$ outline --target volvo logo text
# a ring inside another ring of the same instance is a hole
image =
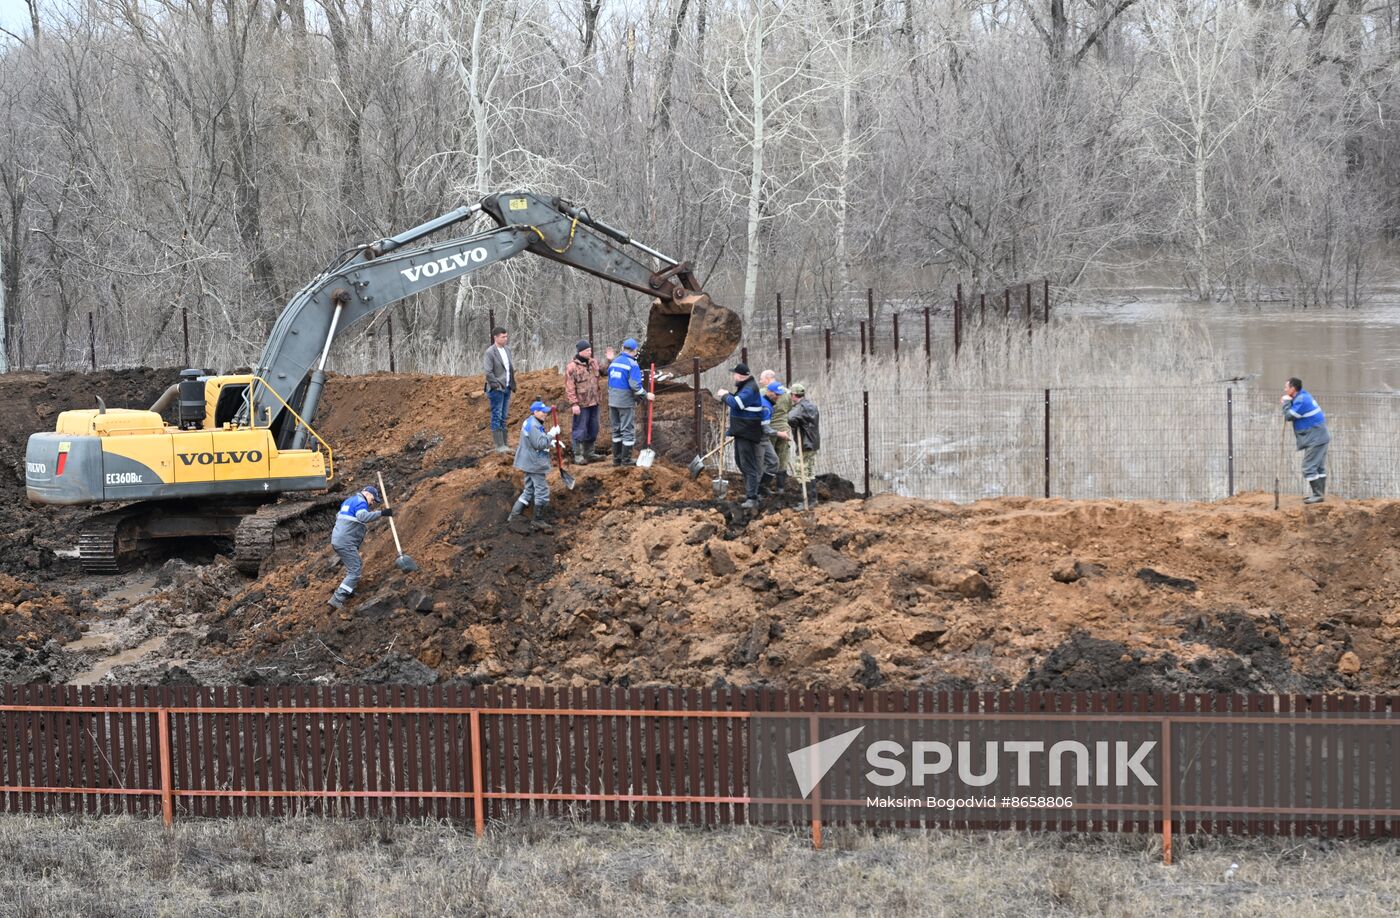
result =
[[[42,463],[26,462],[27,474],[39,476],[46,476],[48,473],[46,464]]]
[[[247,462],[260,462],[263,458],[263,453],[258,450],[241,451],[184,453],[177,454],[185,466],[200,465],[214,465],[231,464]]]
[[[431,278],[456,272],[475,264],[479,265],[486,261],[488,254],[486,247],[477,247],[466,251],[446,256],[424,264],[402,269],[400,273],[410,282],[417,282],[422,278]]]

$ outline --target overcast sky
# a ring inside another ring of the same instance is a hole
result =
[[[0,26],[14,33],[28,36],[28,11],[24,0],[0,0]]]

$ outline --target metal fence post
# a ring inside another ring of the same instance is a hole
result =
[[[389,367],[390,373],[396,373],[396,365],[394,347],[392,312],[386,313],[386,327],[388,343],[389,359]]]
[[[692,361],[692,367],[694,398],[694,436],[695,454],[698,456],[703,454],[702,445],[702,421],[701,370],[699,357],[694,357]]]
[[[1044,497],[1048,499],[1051,495],[1051,391],[1048,387],[1044,392]]]
[[[776,323],[776,333],[780,350],[783,345],[783,323],[782,296],[780,291],[775,293]]]
[[[488,332],[488,340],[493,339],[493,334],[496,327],[496,319],[493,308],[488,308],[488,321],[489,325]]]
[[[959,299],[955,298],[953,302],[954,332],[954,349],[955,357],[959,355],[962,335],[962,321],[961,304]]]
[[[471,709],[469,713],[469,728],[471,735],[471,758],[473,813],[475,834],[479,837],[484,835],[485,822],[484,803],[484,789],[482,785],[482,766],[481,745],[482,735],[479,710]]]
[[[181,313],[183,340],[183,367],[188,368],[191,366],[191,360],[189,340],[188,309],[186,305],[181,305]]]
[[[861,347],[860,352],[863,361],[867,353],[867,325],[865,321],[859,322],[860,328],[860,335]]]
[[[986,318],[986,293],[982,292],[979,296],[979,305],[980,311],[979,324],[985,326]]]
[[[792,364],[791,337],[784,338],[783,347],[785,358],[785,378],[790,385],[793,377]]]
[[[1028,338],[1033,334],[1032,294],[1031,285],[1027,283],[1025,289],[1025,311],[1026,315]]]
[[[1166,866],[1172,866],[1173,801],[1172,796],[1172,786],[1174,779],[1171,751],[1172,738],[1170,718],[1163,718],[1161,738],[1163,770],[1162,793],[1162,833],[1163,859]]]
[[[592,301],[587,304],[587,339],[591,345],[595,345],[594,334],[594,307]]]
[[[1050,317],[1050,291],[1048,277],[1043,280],[1043,323],[1048,325]]]
[[[864,467],[864,495],[867,499],[871,496],[870,477],[870,435],[869,412],[869,395],[868,390],[863,390],[862,394],[863,402],[863,445]]]
[[[170,733],[169,710],[162,706],[158,711],[158,721],[162,814],[163,822],[166,827],[173,826],[173,815],[172,759],[170,745]]]
[[[97,364],[95,354],[95,324],[93,312],[90,311],[88,316],[89,320],[90,344],[90,363],[91,369],[94,373],[97,368]]]
[[[870,338],[869,345],[869,352],[872,356],[875,352],[874,340],[875,334],[875,309],[873,293],[873,288],[867,287],[867,294],[868,318],[868,325]]]
[[[832,360],[832,331],[829,327],[824,329],[826,369],[830,372]]]
[[[1004,314],[1003,318],[1009,320],[1010,310],[1010,293],[1009,288],[1004,288]]]
[[[1227,396],[1226,400],[1227,416],[1227,462],[1228,496],[1233,498],[1235,491],[1234,479],[1233,420],[1233,392],[1232,387],[1227,387]]]
[[[748,363],[748,356],[747,347],[741,347],[741,362],[747,365]]]
[[[896,311],[892,316],[893,328],[893,338],[894,354],[896,361],[899,359],[900,341],[899,324],[899,315]]]
[[[931,329],[930,308],[926,306],[923,310],[924,326],[924,347],[927,360],[931,363]]]
[[[822,849],[822,818],[820,784],[820,775],[812,775],[818,779],[813,786],[811,796],[811,810],[810,814],[811,836],[813,848],[818,850]],[[813,711],[809,716],[809,744],[815,744],[819,742],[820,722],[817,714]],[[819,767],[817,763],[818,756],[810,756],[810,767],[814,770]]]

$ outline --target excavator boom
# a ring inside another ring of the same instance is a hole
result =
[[[711,301],[687,264],[636,241],[624,232],[592,217],[586,209],[556,197],[545,198],[526,191],[487,195],[477,204],[463,207],[407,231],[363,247],[336,262],[295,295],[275,325],[255,373],[274,391],[255,385],[250,399],[252,423],[275,428],[278,443],[299,449],[309,431],[283,410],[291,406],[308,425],[314,418],[324,380],[324,367],[333,339],[357,321],[408,296],[451,281],[527,251],[654,297],[641,359],[673,372],[689,372],[698,357],[704,370],[721,363],[738,345],[742,328],[737,314]],[[474,217],[483,212],[498,225],[495,229],[433,244],[415,244],[430,235]]]

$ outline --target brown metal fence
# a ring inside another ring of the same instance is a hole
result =
[[[480,833],[487,820],[520,815],[575,815],[599,821],[729,824],[780,818],[809,821],[818,846],[824,822],[854,820],[844,808],[859,803],[820,791],[807,799],[758,797],[751,793],[751,733],[762,719],[784,724],[794,748],[820,735],[824,724],[855,719],[1009,725],[1028,737],[1045,724],[1134,724],[1162,740],[1156,762],[1166,779],[1147,797],[1139,787],[1065,810],[1019,810],[988,819],[938,812],[890,824],[947,828],[1161,832],[1169,860],[1172,833],[1376,837],[1400,835],[1400,697],[1265,695],[1202,696],[1113,693],[836,692],[741,689],[307,686],[260,688],[9,686],[0,687],[0,813],[161,814],[167,825],[177,816],[218,817],[307,813],[337,817],[432,818],[473,823]]]

